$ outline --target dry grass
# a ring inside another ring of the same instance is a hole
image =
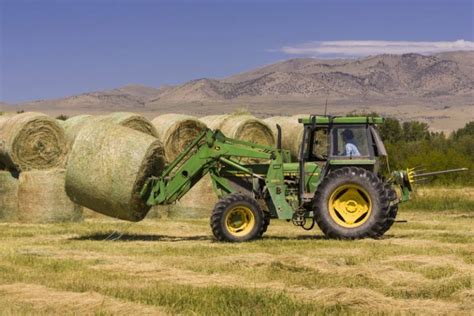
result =
[[[207,219],[181,220],[176,219],[150,220],[132,224],[111,219],[97,218],[88,219],[83,223],[36,225],[0,224],[0,314],[145,314],[174,313],[191,314],[267,314],[378,313],[469,314],[473,311],[474,241],[473,227],[474,215],[472,211],[452,211],[440,213],[432,211],[401,211],[400,217],[409,223],[397,223],[382,240],[339,241],[323,239],[319,230],[305,232],[283,221],[273,221],[263,240],[240,244],[217,243],[211,237]]]

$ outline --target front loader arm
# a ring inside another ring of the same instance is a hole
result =
[[[214,131],[206,129],[173,161],[171,162],[159,177],[150,177],[146,182],[141,193],[148,205],[166,204],[170,204],[178,200],[183,196],[203,177],[210,172],[214,175],[220,165],[228,165],[240,171],[256,177],[260,177],[238,162],[235,158],[245,158],[269,160],[283,160],[279,151],[269,147],[228,138],[223,135],[220,131]]]

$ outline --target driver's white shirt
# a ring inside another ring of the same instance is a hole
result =
[[[350,143],[346,143],[345,146],[345,150],[346,156],[360,156],[360,153],[358,149],[354,144]]]

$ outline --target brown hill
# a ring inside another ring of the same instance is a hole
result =
[[[258,96],[283,97],[326,97],[339,99],[356,98],[370,99],[371,97],[396,98],[423,98],[437,96],[458,96],[472,93],[474,86],[474,81],[472,77],[472,53],[460,52],[456,54],[441,54],[434,56],[425,56],[417,54],[391,55],[380,55],[357,60],[338,60],[294,59],[278,63],[234,76],[221,80],[201,79],[192,81],[165,91],[151,101],[151,105],[161,102],[219,101]]]
[[[121,110],[139,110],[144,108],[149,99],[153,98],[160,93],[160,89],[138,85],[128,85],[120,88],[109,90],[86,93],[65,98],[49,100],[41,100],[25,103],[18,105],[23,109],[43,109],[46,107],[50,109],[77,110],[77,109],[97,111],[98,110],[106,111]]]

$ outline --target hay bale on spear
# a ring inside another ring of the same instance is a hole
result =
[[[19,177],[18,194],[18,221],[25,223],[43,223],[66,222],[73,222],[82,220],[82,208],[70,200],[66,194],[64,189],[65,181],[65,169],[51,169],[49,170],[39,170],[22,172]]]
[[[178,114],[165,114],[159,116],[152,120],[152,123],[156,129],[158,137],[163,144],[165,155],[167,162],[173,161],[206,127],[206,125],[193,116]]]
[[[98,122],[114,123],[122,126],[127,127],[132,129],[154,137],[158,137],[157,132],[155,128],[151,122],[143,116],[139,114],[128,112],[114,112],[109,114],[96,117],[95,120],[100,121]]]
[[[86,115],[79,115],[69,118],[61,123],[61,124],[64,129],[69,147],[71,148],[78,134],[85,124],[94,120],[98,122],[112,123],[127,127],[152,136],[157,137],[157,133],[155,128],[150,121],[141,115],[128,112],[115,112],[105,115],[98,116]]]
[[[11,175],[10,172],[4,171],[0,171],[0,221],[15,221],[17,218],[17,200],[18,184],[18,180]]]
[[[131,221],[138,221],[144,218],[150,208],[141,197],[140,192],[147,178],[153,175],[159,177],[164,167],[164,155],[162,143],[156,138],[128,128],[115,124],[92,121],[83,127],[77,136],[68,160],[68,166],[66,174],[66,191],[71,200],[90,209],[109,216]]]
[[[0,161],[4,168],[17,171],[40,170],[61,167],[64,165],[68,151],[68,148],[63,128],[52,118],[40,113],[29,112],[11,116],[0,116]]]

